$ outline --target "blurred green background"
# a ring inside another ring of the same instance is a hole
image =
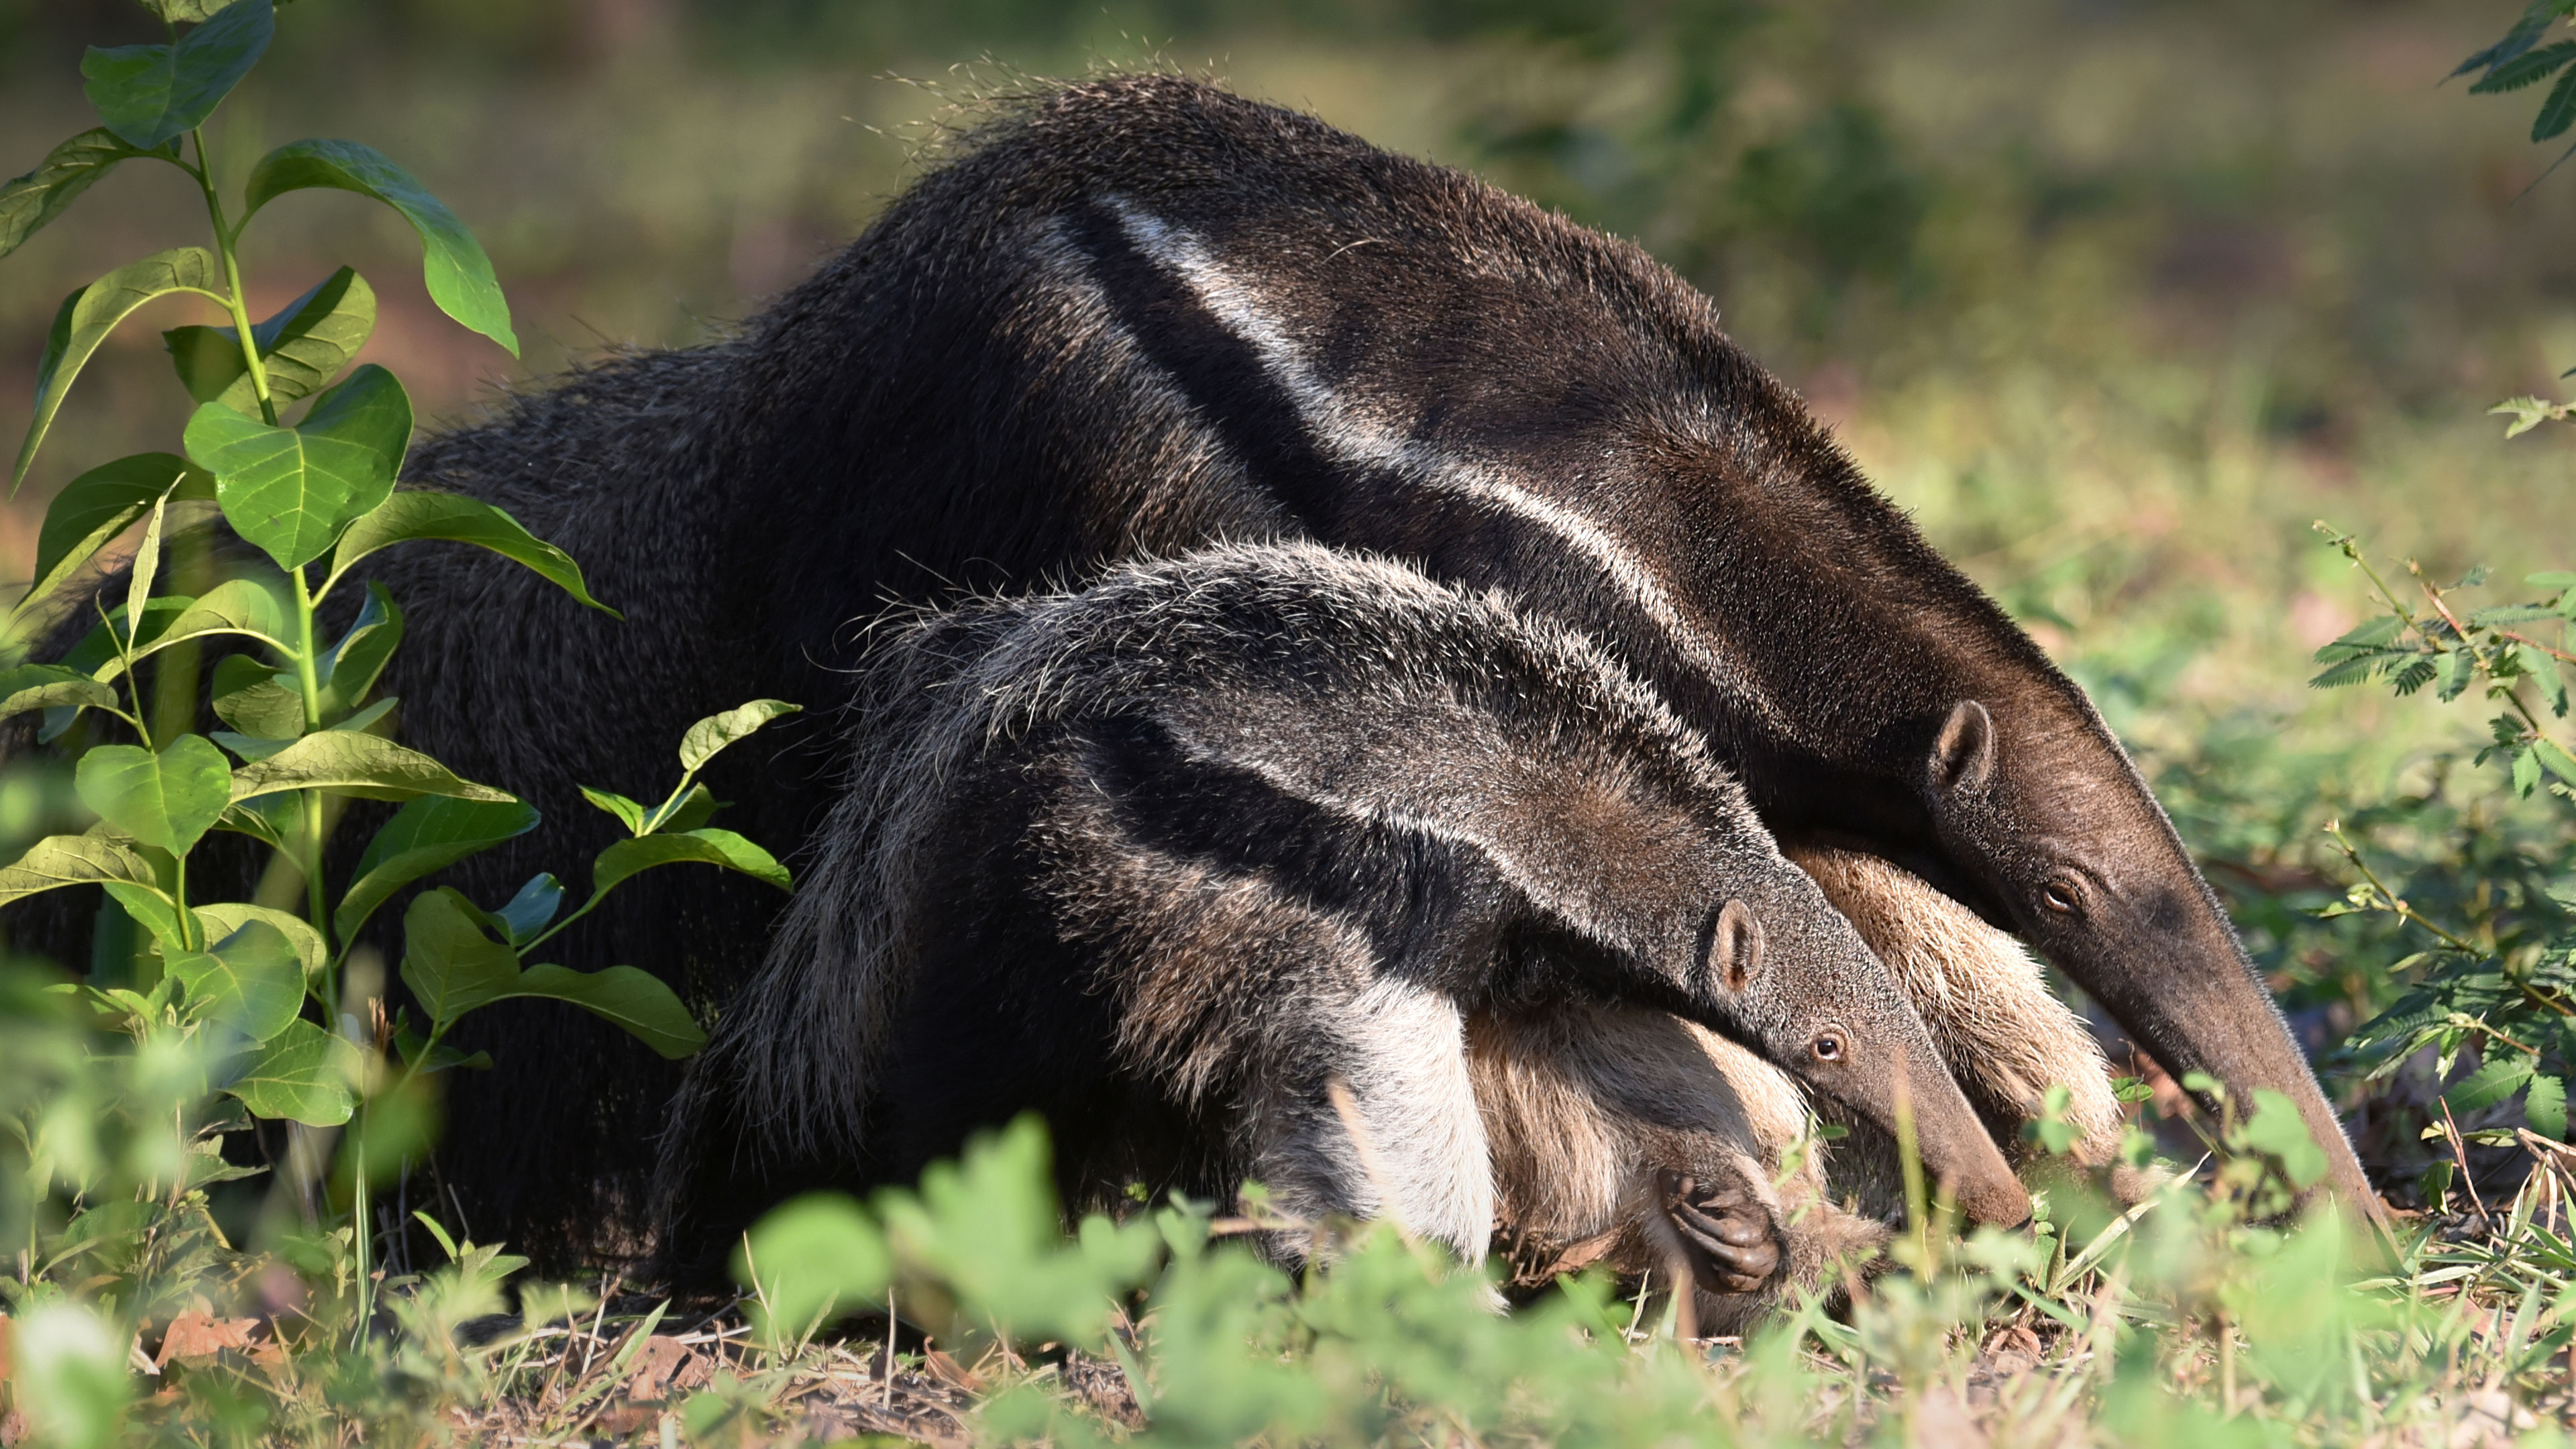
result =
[[[1490,179],[1645,244],[1717,299],[1738,338],[1801,389],[1885,488],[2085,682],[2142,758],[2313,1036],[2335,1034],[2386,994],[2386,968],[2405,948],[2379,924],[2306,918],[2345,878],[2318,827],[2352,821],[2417,895],[2505,929],[2546,906],[2529,887],[2576,862],[2559,809],[2501,801],[2465,760],[2483,735],[2480,707],[2305,690],[2309,652],[2362,617],[2361,580],[2308,529],[2320,516],[2446,576],[2486,560],[2503,580],[2576,563],[2576,434],[2554,427],[2508,443],[2483,409],[2509,393],[2555,393],[2576,349],[2576,169],[2538,182],[2553,153],[2525,142],[2530,97],[2475,99],[2441,77],[2520,12],[2515,1],[2218,0],[1440,0],[1055,4],[1024,0],[300,0],[211,139],[233,183],[270,145],[317,133],[367,141],[409,166],[483,237],[516,306],[522,361],[434,318],[401,223],[356,197],[303,191],[267,211],[246,242],[255,313],[278,306],[346,259],[376,284],[385,314],[367,354],[405,377],[426,420],[463,420],[494,393],[609,346],[688,343],[751,311],[860,229],[983,93],[1097,67],[1180,66]],[[126,257],[203,238],[194,198],[174,172],[126,166],[0,269],[0,400],[23,407],[46,323],[63,293]],[[18,172],[91,119],[77,87],[81,46],[156,38],[157,26],[131,0],[0,0],[0,172]],[[186,408],[148,327],[123,331],[75,393],[37,475],[0,523],[1,570],[25,571],[44,497],[83,466],[175,439]]]

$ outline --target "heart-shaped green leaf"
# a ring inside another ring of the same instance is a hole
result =
[[[186,733],[157,753],[132,745],[97,746],[82,755],[74,775],[77,796],[110,825],[143,844],[179,855],[187,852],[225,810],[232,797],[232,774],[222,751],[202,736]]]
[[[484,801],[514,801],[507,793],[458,778],[433,759],[378,736],[334,728],[304,736],[274,756],[239,768],[233,775],[231,799],[239,801],[283,790],[315,789],[363,798],[402,801],[429,794]]]
[[[305,994],[304,975],[296,949],[286,936],[265,921],[250,920],[205,952],[169,952],[164,954],[164,968],[187,988],[188,1020],[221,1022],[256,1045],[277,1037],[298,1016]]]
[[[695,1054],[707,1044],[706,1034],[666,984],[639,968],[620,965],[586,973],[550,963],[528,967],[508,995],[564,1000],[624,1028],[665,1059],[678,1060]]]
[[[523,945],[546,927],[558,912],[565,893],[561,883],[551,872],[542,872],[532,878],[496,914],[507,928],[514,943]]]
[[[509,945],[493,940],[475,918],[477,914],[458,893],[444,888],[417,896],[404,915],[405,952],[400,968],[401,979],[436,1028],[442,1028],[467,1012],[512,993],[522,975],[517,954]]]
[[[247,903],[224,902],[193,909],[206,940],[220,942],[252,922],[263,923],[279,932],[293,947],[302,974],[308,979],[319,975],[327,964],[328,949],[319,933],[303,918],[282,910]]]
[[[176,294],[194,294],[224,304],[223,274],[215,257],[203,248],[182,246],[122,266],[67,296],[55,315],[38,368],[35,414],[13,467],[11,491],[22,481],[68,390],[99,346],[127,316],[153,300]]]
[[[56,146],[35,169],[0,186],[0,257],[5,257],[57,216],[76,196],[124,160],[156,155],[168,158],[168,151],[139,150],[124,143],[103,127],[83,132]]]
[[[50,501],[39,535],[35,568],[36,578],[25,599],[40,600],[61,586],[103,547],[141,519],[164,494],[174,501],[213,501],[213,476],[176,455],[148,452],[119,459],[90,470],[73,479]]]
[[[469,856],[532,830],[540,820],[538,810],[522,802],[469,801],[443,797],[427,797],[411,802],[395,813],[371,840],[334,917],[334,930],[342,940],[351,940],[382,902],[405,886]]]
[[[270,0],[237,0],[171,44],[88,49],[82,63],[86,94],[110,130],[131,146],[148,151],[198,126],[258,60],[272,39],[275,18]]]
[[[709,827],[684,832],[659,834],[618,841],[603,850],[594,861],[594,896],[602,894],[642,870],[675,863],[707,864],[746,874],[783,890],[792,890],[790,874],[766,850],[733,832]]]
[[[260,1117],[291,1120],[318,1127],[339,1126],[350,1119],[356,1101],[349,1087],[354,1050],[310,1021],[297,1019],[250,1057],[242,1076],[225,1088]]]
[[[273,403],[278,407],[318,392],[349,364],[371,335],[377,316],[376,298],[368,284],[352,268],[344,267],[253,329],[253,340],[262,358]],[[245,416],[258,413],[257,397],[235,328],[228,326],[185,326],[162,334],[182,383],[199,403],[219,402]]]
[[[588,592],[579,566],[565,552],[536,538],[503,509],[463,495],[408,489],[393,494],[378,509],[354,523],[339,543],[326,589],[366,555],[397,543],[413,541],[457,541],[483,547],[525,565],[562,588],[583,604],[617,616],[617,611],[597,602]]]
[[[28,849],[16,861],[0,869],[0,906],[29,895],[64,886],[119,881],[157,886],[157,878],[149,862],[124,842],[103,834],[44,837]]]
[[[763,698],[700,720],[687,731],[679,748],[679,755],[684,771],[695,772],[721,750],[758,730],[767,723],[784,715],[801,712],[803,706]]]
[[[189,456],[217,476],[217,499],[234,531],[290,570],[327,552],[350,522],[378,506],[389,495],[407,449],[413,412],[400,383],[387,370],[369,363],[319,397],[304,420],[292,428],[273,427],[214,402],[198,407],[184,436]]]
[[[277,148],[256,164],[247,187],[245,220],[277,195],[301,188],[335,188],[371,197],[398,211],[418,232],[424,247],[424,279],[433,301],[454,320],[493,339],[515,356],[518,350],[506,303],[487,255],[455,215],[402,168],[368,146],[341,140],[304,140]]]

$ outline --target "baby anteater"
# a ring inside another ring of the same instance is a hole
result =
[[[1738,1042],[1864,1119],[1891,1127],[1908,1097],[1925,1162],[1979,1221],[2020,1222],[2028,1200],[1887,972],[1807,876],[1784,858],[1731,779],[1654,696],[1583,636],[1390,563],[1300,544],[1232,547],[1116,570],[1082,592],[975,603],[901,627],[879,642],[863,692],[847,785],[770,961],[728,1013],[677,1102],[661,1177],[663,1244],[677,1266],[708,1268],[755,1213],[794,1189],[906,1180],[978,1128],[1036,1109],[1055,1130],[1061,1186],[1080,1204],[1133,1184],[1226,1195],[1251,1177],[1292,1216],[1387,1215],[1473,1259],[1484,1252],[1497,1204],[1494,1166],[1468,1065],[1463,1016],[1585,1004],[1665,1011]],[[1688,1224],[1702,1248],[1752,1277],[1773,1255],[1767,1226]],[[1694,1200],[1759,1210],[1752,1192]]]

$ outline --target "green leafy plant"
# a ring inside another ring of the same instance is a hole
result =
[[[411,1102],[422,1079],[473,1062],[445,1043],[463,1016],[513,997],[559,999],[620,1025],[665,1057],[687,1057],[706,1041],[697,1021],[662,981],[627,965],[585,972],[524,958],[645,868],[709,864],[789,889],[789,874],[758,845],[707,823],[717,804],[695,777],[715,753],[796,706],[761,700],[700,722],[681,743],[681,783],[655,810],[594,791],[631,832],[594,862],[589,898],[558,922],[563,887],[547,873],[493,911],[446,887],[418,895],[405,911],[400,977],[427,1020],[385,1012],[356,964],[363,930],[378,909],[443,868],[536,828],[539,813],[500,788],[467,780],[392,738],[398,702],[376,688],[405,631],[400,604],[362,568],[382,548],[437,540],[478,546],[519,562],[596,609],[576,562],[480,499],[395,488],[414,426],[410,401],[391,371],[355,361],[376,321],[373,289],[344,266],[261,323],[247,312],[239,249],[249,224],[274,197],[308,187],[347,190],[390,206],[419,233],[429,295],[453,319],[515,352],[507,305],[485,254],[453,215],[395,163],[357,142],[309,139],[276,148],[254,165],[237,212],[229,212],[208,166],[204,124],[267,48],[277,20],[270,0],[155,0],[170,41],[87,53],[87,94],[105,124],[59,145],[36,170],[0,188],[0,255],[14,249],[108,170],[131,159],[175,167],[203,197],[213,247],[182,246],[112,270],[62,301],[39,366],[36,408],[11,476],[22,481],[66,395],[107,337],[149,303],[184,295],[221,307],[230,325],[184,325],[163,334],[179,381],[196,401],[178,454],[138,453],[83,471],[50,504],[40,535],[34,581],[4,622],[15,650],[68,606],[91,608],[97,625],[62,658],[0,672],[0,718],[42,712],[41,736],[76,756],[73,789],[96,823],[36,840],[0,871],[0,906],[65,886],[97,884],[146,944],[73,989],[130,1042],[134,1059],[175,1061],[179,1147],[160,1168],[128,1177],[140,1200],[178,1205],[227,1173],[216,1140],[261,1117],[344,1134],[359,1324],[370,1318],[371,1185],[420,1148]],[[219,831],[264,843],[303,884],[302,914],[192,889],[191,864]],[[334,900],[324,851],[344,799],[398,802]],[[178,593],[168,557],[198,543],[214,517],[265,557]],[[77,1205],[72,1223],[125,1210],[77,1160],[38,1149],[26,1170]],[[139,530],[121,599],[84,596],[103,549]],[[224,729],[194,733],[203,647],[226,649],[203,686]],[[344,589],[366,595],[345,632],[324,638],[322,611]]]
[[[2431,945],[2396,963],[2412,984],[2394,1006],[2356,1031],[2352,1046],[2373,1063],[2370,1076],[2384,1076],[2425,1046],[2434,1047],[2441,1076],[2450,1077],[2465,1046],[2477,1043],[2478,1066],[2444,1093],[2443,1106],[2452,1119],[2522,1096],[2526,1125],[2549,1140],[2568,1140],[2567,1084],[2576,1065],[2576,924],[2566,919],[2576,900],[2561,896],[2543,924],[2475,926],[2432,918],[2382,878],[2337,826],[2334,838],[2359,878],[2327,915],[2378,913],[2402,920],[2431,938]],[[2502,765],[2515,795],[2576,803],[2576,756],[2566,746],[2570,625],[2576,625],[2576,572],[2545,572],[2526,579],[2537,598],[2468,610],[2456,595],[2484,584],[2488,573],[2478,568],[2448,587],[2435,584],[2412,559],[2405,565],[2417,599],[2398,593],[2364,555],[2357,540],[2320,523],[2316,527],[2369,579],[2381,611],[2316,653],[2325,669],[2309,682],[2321,689],[2383,679],[2400,697],[2426,690],[2446,702],[2476,691],[2497,708],[2476,763]],[[2510,1132],[2485,1128],[2469,1135],[2507,1143]],[[2429,1130],[2458,1133],[2456,1119]]]

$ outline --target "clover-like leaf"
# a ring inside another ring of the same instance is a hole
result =
[[[366,555],[394,544],[413,541],[455,541],[482,547],[518,562],[558,585],[581,603],[622,618],[589,594],[579,565],[560,549],[535,538],[504,509],[464,495],[408,489],[397,492],[350,526],[335,553],[326,589]]]
[[[376,296],[361,276],[345,266],[253,329],[253,341],[261,357],[273,404],[280,406],[320,391],[350,363],[371,335],[377,316]],[[229,326],[185,326],[164,332],[164,339],[182,383],[199,403],[220,403],[247,416],[258,412],[257,393],[236,330]]]
[[[540,818],[536,808],[515,800],[496,802],[427,797],[412,801],[394,814],[371,840],[334,916],[334,930],[342,940],[351,940],[383,902],[405,886],[465,858],[534,829]]]
[[[88,48],[82,63],[86,94],[112,133],[129,145],[149,151],[198,126],[261,57],[273,37],[274,17],[270,0],[237,0],[170,44]]]
[[[370,147],[342,140],[303,140],[277,148],[256,164],[248,182],[245,220],[278,195],[297,189],[334,188],[369,196],[393,208],[411,224],[424,243],[424,279],[432,300],[455,321],[496,341],[515,356],[518,350],[506,303],[487,255],[457,217],[402,168]]]
[[[390,494],[408,445],[414,416],[407,395],[390,371],[369,363],[317,398],[306,418],[294,427],[273,427],[217,403],[201,404],[187,426],[185,440],[189,456],[217,476],[217,500],[234,531],[289,570],[325,554],[352,521],[378,506]]]
[[[144,305],[169,295],[192,294],[223,304],[223,275],[215,256],[201,247],[180,247],[119,267],[67,296],[56,313],[38,368],[35,413],[14,465],[11,484],[12,494],[24,477],[67,392],[92,355],[123,320]]]
[[[83,754],[75,770],[75,789],[80,799],[110,825],[143,844],[178,855],[186,853],[220,817],[231,800],[232,772],[220,749],[202,736],[184,733],[157,753],[132,745],[100,745]]]

